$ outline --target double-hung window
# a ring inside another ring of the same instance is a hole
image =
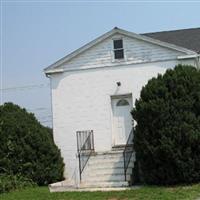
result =
[[[114,53],[114,59],[124,59],[124,53],[123,44],[123,40],[121,39],[115,39],[114,41],[113,39]]]

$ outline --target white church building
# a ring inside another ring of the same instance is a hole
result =
[[[133,121],[130,113],[134,105],[136,99],[139,98],[141,89],[152,77],[156,77],[158,73],[163,74],[168,68],[172,68],[178,64],[190,64],[200,68],[199,56],[200,50],[200,37],[195,43],[195,38],[200,36],[200,28],[142,34],[138,34],[126,31],[115,27],[115,28],[61,59],[43,70],[50,81],[52,98],[53,128],[54,141],[60,149],[65,165],[65,181],[49,185],[51,191],[60,191],[72,188],[101,188],[128,187],[133,181],[133,172],[135,156],[132,145],[134,132],[133,131]]]

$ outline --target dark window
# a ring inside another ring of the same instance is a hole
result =
[[[115,59],[123,59],[124,58],[124,54],[123,49],[119,50],[114,50]]]
[[[123,43],[122,39],[117,39],[119,40],[115,40],[113,41],[114,51],[114,58],[117,59],[123,59],[124,58],[124,54]]]
[[[114,40],[114,49],[123,48],[123,43],[121,39],[119,40]]]
[[[117,103],[116,106],[125,106],[129,105],[129,102],[128,101],[124,99],[120,99]]]

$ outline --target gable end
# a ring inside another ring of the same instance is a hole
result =
[[[46,74],[51,73],[58,72],[62,72],[64,68],[69,69],[100,67],[111,66],[119,65],[119,63],[124,64],[138,63],[145,62],[151,62],[159,60],[164,60],[175,59],[179,56],[184,55],[192,55],[197,53],[181,47],[163,42],[144,36],[143,36],[123,30],[121,29],[115,28],[75,51],[51,65],[44,70]],[[115,60],[115,53],[113,45],[113,41],[117,38],[121,38],[123,42],[123,59]]]

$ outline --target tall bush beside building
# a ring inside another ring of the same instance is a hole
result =
[[[156,78],[151,79],[146,86],[142,89],[140,98],[136,102],[135,107],[132,112],[133,119],[137,122],[135,129],[134,147],[136,151],[136,158],[139,166],[140,180],[149,184],[173,184],[199,182],[200,180],[200,72],[195,68],[191,66],[185,66],[179,65],[172,69],[167,70],[164,75],[160,75]]]
[[[58,181],[63,180],[63,173],[64,167],[63,160],[61,156],[60,151],[54,143],[51,129],[41,125],[32,113],[28,113],[25,109],[23,109],[18,106],[11,103],[6,103],[0,106],[0,169],[0,173],[5,174],[20,174],[24,177],[28,178],[32,180],[39,185],[46,185],[50,183]]]

